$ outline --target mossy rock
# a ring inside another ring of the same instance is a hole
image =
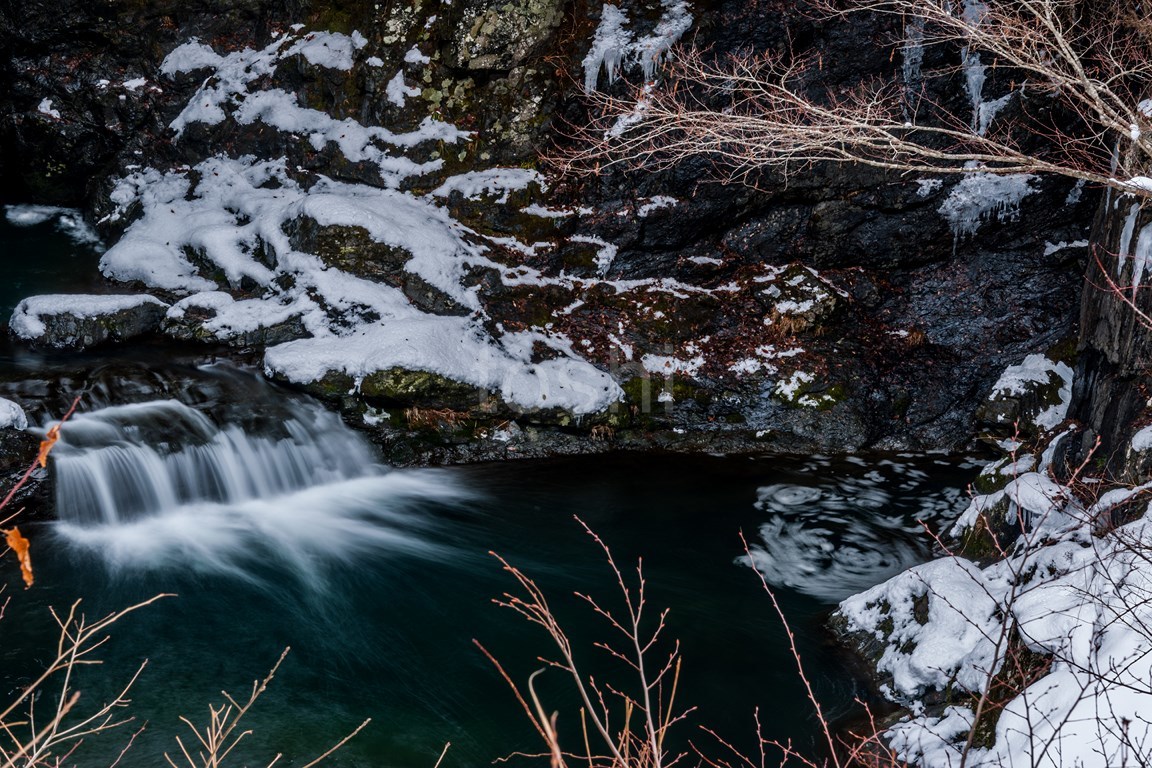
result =
[[[792,407],[826,411],[830,410],[846,398],[846,388],[840,384],[825,384],[813,374],[802,371],[795,371],[787,378],[778,380],[773,390],[772,397],[781,403]]]
[[[470,312],[449,295],[405,268],[413,255],[405,249],[375,241],[365,228],[356,226],[322,225],[309,217],[301,216],[287,223],[284,228],[294,249],[315,254],[327,265],[361,278],[387,284],[400,289],[414,305],[427,312],[439,315],[465,316]]]
[[[381,280],[401,272],[413,255],[407,250],[375,241],[365,228],[357,226],[324,226],[309,217],[302,216],[287,223],[284,228],[294,249],[315,254],[327,265],[366,279]]]
[[[395,367],[368,375],[361,381],[360,392],[363,397],[409,406],[416,406],[428,408],[450,408],[456,410],[468,410],[487,398],[485,391],[473,385],[453,380],[436,373]]]
[[[1002,558],[1004,551],[1011,547],[1021,534],[1020,526],[1018,520],[1008,521],[1010,502],[1007,497],[1003,497],[981,512],[973,525],[964,531],[961,537],[958,555],[977,562],[988,562]]]
[[[449,66],[460,69],[508,71],[548,48],[563,18],[565,4],[564,0],[482,0],[466,5],[461,21],[457,25],[453,44],[448,53]]]
[[[30,342],[33,346],[82,350],[108,343],[119,343],[158,331],[169,306],[156,300],[108,312],[76,314],[66,309],[50,314],[42,314],[38,316],[44,328],[44,333]]]
[[[705,410],[711,406],[713,399],[712,392],[681,377],[666,378],[660,375],[641,375],[624,380],[620,385],[625,394],[624,404],[627,408],[627,422],[633,426],[650,429],[667,423],[672,412],[677,408],[690,404],[701,410]]]

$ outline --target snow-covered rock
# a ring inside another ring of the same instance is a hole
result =
[[[35,344],[59,348],[72,348],[83,349],[108,341],[122,341],[157,330],[169,305],[149,295],[94,295],[72,294],[68,295],[40,295],[23,300],[16,308],[10,321],[10,328],[17,337]]]
[[[9,429],[22,430],[27,429],[28,425],[27,417],[22,407],[16,403],[8,399],[0,398],[0,429]]]
[[[1071,400],[1073,371],[1066,363],[1053,361],[1041,354],[1033,354],[1026,357],[1020,364],[1008,367],[995,384],[987,400],[977,412],[977,419],[1004,432],[1011,433],[1018,429],[1023,433],[1031,434],[1038,430],[1051,431],[1065,420]]]

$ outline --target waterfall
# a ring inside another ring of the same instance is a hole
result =
[[[427,505],[456,503],[467,496],[447,475],[431,470],[393,470],[377,463],[366,440],[317,403],[272,392],[273,397],[230,406],[224,418],[173,399],[107,407],[75,416],[62,428],[60,441],[53,451],[57,532],[72,546],[95,553],[114,567],[178,568],[245,575],[279,562],[295,575],[314,576],[328,561],[337,562],[359,553],[399,550],[427,557],[443,552],[444,547],[429,529],[433,524]]]
[[[55,451],[56,503],[59,519],[79,524],[124,522],[145,516],[169,513],[183,505],[210,502],[230,504],[283,495],[311,487],[369,475],[378,471],[367,444],[317,405],[310,408],[297,404],[289,408],[278,435],[252,436],[235,424],[217,428],[207,416],[173,399],[138,404],[115,406],[75,417],[64,430]]]

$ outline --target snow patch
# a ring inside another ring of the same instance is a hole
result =
[[[353,66],[354,51],[361,47],[354,38],[341,33],[325,32],[312,32],[293,44],[284,52],[283,57],[302,55],[311,65],[348,72]],[[362,42],[364,38],[358,32],[354,32]]]
[[[424,65],[431,62],[431,58],[422,53],[417,46],[414,46],[407,51],[404,57],[404,62],[411,64],[417,64]]]
[[[398,107],[404,108],[406,102],[406,98],[419,96],[423,92],[419,88],[407,86],[404,80],[404,74],[402,70],[396,73],[386,86],[386,95],[389,102]]]
[[[669,196],[659,195],[647,199],[647,201],[641,205],[637,211],[637,216],[644,219],[654,211],[678,205],[680,201],[676,198]]]
[[[617,246],[598,237],[586,235],[575,235],[569,238],[570,242],[585,243],[595,245],[599,247],[596,257],[596,263],[597,273],[601,276],[606,275],[617,255],[618,251]]]
[[[495,168],[479,171],[472,171],[450,177],[430,193],[436,197],[448,197],[454,192],[458,192],[467,199],[477,199],[486,194],[502,194],[495,202],[502,204],[508,202],[510,192],[526,189],[533,183],[545,188],[544,177],[536,170],[512,168]]]
[[[1141,452],[1152,449],[1152,425],[1141,429],[1131,438],[1131,450]]]
[[[8,399],[0,398],[0,429],[7,429],[24,430],[28,428],[28,422],[27,417],[22,407],[16,403]]]
[[[1058,392],[1058,402],[1049,406],[1035,418],[1035,424],[1045,430],[1051,430],[1065,420],[1071,401],[1071,392],[1073,380],[1073,371],[1066,363],[1053,361],[1040,354],[1031,354],[1021,364],[1008,367],[993,386],[991,397],[1024,395],[1033,385],[1046,385],[1051,382],[1053,373],[1060,378],[1061,385]]]
[[[1067,249],[1076,248],[1086,248],[1089,244],[1089,240],[1079,240],[1077,241],[1061,241],[1057,243],[1046,242],[1043,255],[1048,256]]]
[[[48,98],[44,98],[38,105],[37,110],[39,113],[57,119],[61,119],[61,113],[57,110],[53,108],[53,101]]]

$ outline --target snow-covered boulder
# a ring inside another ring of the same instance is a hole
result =
[[[509,408],[533,413],[558,412],[574,417],[602,412],[624,395],[609,374],[574,356],[563,355],[533,363],[532,352],[539,335],[530,333],[507,334],[495,342],[481,328],[465,318],[422,315],[410,317],[395,317],[385,323],[364,327],[346,335],[302,339],[271,347],[265,352],[265,372],[271,377],[328,397],[355,394],[416,404],[439,402],[460,409],[472,408],[492,396]]]
[[[7,430],[22,430],[27,429],[28,425],[27,417],[22,407],[13,401],[2,398],[0,398],[0,429]]]
[[[15,336],[38,345],[60,348],[84,349],[109,341],[123,341],[157,330],[169,305],[149,295],[94,295],[73,294],[69,295],[41,295],[26,299],[17,306],[10,321],[10,328]]]
[[[886,696],[897,702],[911,702],[951,688],[979,692],[989,672],[998,662],[996,643],[1000,628],[996,602],[990,597],[985,576],[974,564],[962,558],[944,558],[910,569],[882,584],[842,601],[833,618],[833,625],[864,660],[871,666]]]
[[[306,295],[290,301],[271,299],[255,299],[237,300],[225,292],[213,291],[193,295],[178,302],[168,309],[163,324],[163,333],[175,339],[223,343],[239,347],[268,346],[306,337],[310,335],[305,326],[306,318],[319,309]]]
[[[989,396],[976,412],[977,419],[998,434],[1013,435],[1018,429],[1021,434],[1034,434],[1051,431],[1065,420],[1071,400],[1073,371],[1066,363],[1053,361],[1040,354],[1033,354],[1026,357],[1022,363],[1007,368],[993,387]]]
[[[18,403],[0,397],[0,476],[5,476],[9,485],[17,480],[9,473],[22,473],[35,458],[40,437],[28,431],[28,419],[24,410]],[[32,483],[30,488],[17,499],[22,504],[37,483]]]

